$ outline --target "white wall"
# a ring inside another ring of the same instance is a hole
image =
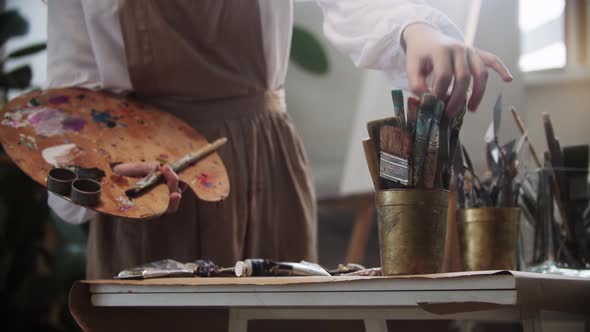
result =
[[[569,145],[582,144],[590,144],[590,79],[582,82],[564,82],[557,84],[551,84],[535,85],[526,87],[527,105],[527,124],[530,137],[541,159],[543,151],[547,151],[547,148],[542,118],[542,113],[545,112],[549,113],[554,127],[554,130],[560,141],[562,147]]]
[[[290,63],[286,83],[286,98],[288,110],[302,137],[312,166],[312,173],[319,196],[329,195],[338,191],[338,187],[342,176],[344,160],[349,142],[353,116],[357,106],[357,101],[360,95],[362,71],[354,67],[348,57],[341,54],[324,38],[322,30],[322,11],[314,1],[307,2],[295,2],[294,24],[299,25],[312,32],[320,41],[327,52],[330,70],[327,75],[316,75],[303,71],[295,63]]]

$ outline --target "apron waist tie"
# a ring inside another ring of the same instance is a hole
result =
[[[283,89],[277,89],[257,92],[251,94],[220,99],[208,100],[198,100],[188,97],[152,96],[148,97],[144,96],[137,96],[140,102],[145,102],[163,111],[167,111],[180,118],[186,121],[192,122],[224,120],[253,117],[263,112],[277,112],[281,113],[286,111],[285,93]]]

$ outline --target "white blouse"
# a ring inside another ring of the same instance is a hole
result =
[[[127,68],[124,42],[117,12],[118,0],[49,0],[48,11],[47,88],[74,86],[123,92],[133,90]],[[453,38],[462,39],[460,30],[441,12],[427,5],[424,0],[316,0],[323,12],[324,18],[323,31],[328,40],[343,53],[348,54],[357,67],[381,70],[386,74],[392,85],[404,89],[408,87],[405,65],[405,55],[400,43],[402,32],[407,25],[419,22],[427,23]],[[274,89],[283,87],[286,75],[290,48],[293,15],[293,0],[257,0],[259,6],[267,71],[268,86]],[[67,222],[76,223],[85,222],[94,215],[89,210],[73,205],[50,193],[48,203],[55,213]]]

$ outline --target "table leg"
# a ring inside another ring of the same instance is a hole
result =
[[[388,332],[388,330],[386,320],[382,319],[366,319],[364,320],[365,332]]]
[[[229,313],[228,332],[247,332],[248,326],[248,320],[246,319],[240,318],[237,311],[240,309],[231,309],[230,308]]]
[[[542,329],[540,312],[538,309],[523,307],[521,309],[521,320],[523,328],[523,332],[542,332]]]

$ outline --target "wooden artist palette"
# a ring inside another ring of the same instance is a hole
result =
[[[3,107],[0,128],[0,140],[8,156],[27,174],[43,186],[47,186],[47,174],[55,166],[67,166],[75,168],[80,176],[93,177],[103,185],[100,203],[91,209],[112,215],[130,218],[150,218],[163,214],[167,208],[169,195],[167,186],[163,182],[136,198],[130,199],[123,192],[140,179],[120,176],[112,172],[111,164],[135,161],[158,161],[162,163],[172,162],[208,144],[205,138],[187,124],[170,114],[117,95],[81,89],[70,88],[64,89],[37,90],[17,97]],[[186,183],[200,199],[207,201],[220,201],[229,194],[229,180],[224,166],[218,154],[213,153],[179,173],[180,180]]]

